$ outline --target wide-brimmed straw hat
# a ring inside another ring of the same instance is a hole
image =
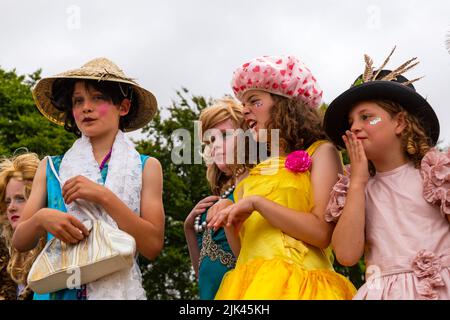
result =
[[[53,93],[52,90],[55,80],[60,79],[69,79],[92,80],[115,82],[127,84],[133,88],[132,107],[137,109],[135,117],[129,120],[128,124],[123,131],[131,131],[139,129],[145,126],[153,117],[157,109],[157,102],[155,96],[149,91],[143,88],[131,78],[125,75],[123,71],[115,64],[111,61],[105,58],[97,58],[88,62],[80,68],[64,72],[54,76],[44,78],[37,82],[32,91],[36,105],[40,112],[49,120],[59,125],[64,125],[65,119],[65,113],[57,109],[52,102]]]
[[[378,70],[374,70],[372,66],[373,62],[369,56],[365,55],[365,59],[366,65],[364,73],[359,76],[349,89],[344,92],[331,102],[326,111],[324,118],[324,127],[325,131],[331,140],[337,145],[346,148],[342,137],[349,128],[348,115],[352,108],[359,102],[371,100],[388,100],[399,104],[409,113],[417,118],[434,145],[438,142],[440,128],[438,119],[433,109],[426,99],[417,93],[412,83],[420,79],[409,80],[401,74],[409,70],[418,64],[415,57],[409,60],[393,71],[383,69],[389,60],[395,49],[395,46],[391,53]]]

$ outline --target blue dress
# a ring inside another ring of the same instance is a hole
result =
[[[47,194],[47,207],[49,208],[58,210],[62,212],[67,212],[62,195],[61,187],[59,182],[51,170],[49,162],[47,162],[46,174]],[[34,294],[34,300],[86,300],[86,293],[85,286],[81,286],[81,289],[65,289],[48,294]],[[59,170],[63,155],[51,157],[56,171],[59,175]],[[108,170],[108,164],[106,164],[101,171],[103,185],[105,183]],[[145,155],[141,155],[142,171],[149,156]],[[47,241],[51,240],[54,236],[48,232]]]
[[[202,233],[197,233],[197,243],[200,250],[199,267],[198,276],[199,294],[200,300],[213,300],[225,273],[234,268],[236,260],[228,243],[224,229],[220,228],[215,233],[211,228]],[[207,210],[201,216],[201,223],[206,220]],[[234,202],[233,194],[228,195],[228,199]]]

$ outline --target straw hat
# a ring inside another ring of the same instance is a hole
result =
[[[80,68],[64,72],[57,75],[41,79],[35,86],[32,91],[36,105],[40,112],[49,120],[59,125],[64,125],[65,118],[65,114],[54,106],[51,100],[52,95],[52,89],[54,81],[58,79],[88,79],[102,81],[118,82],[131,85],[134,92],[133,101],[132,105],[137,109],[136,115],[134,119],[130,119],[129,124],[123,131],[132,131],[144,127],[153,117],[157,109],[157,102],[155,96],[149,91],[141,87],[131,78],[127,77],[119,67],[111,61],[105,58],[97,58],[88,62]]]

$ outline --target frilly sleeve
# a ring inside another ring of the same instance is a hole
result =
[[[424,157],[421,162],[421,167],[420,172],[423,179],[423,195],[426,201],[433,205],[439,205],[442,215],[450,214],[450,148],[445,154],[436,149],[431,149]]]
[[[325,216],[325,220],[328,222],[337,222],[339,218],[342,213],[344,207],[349,186],[350,182],[350,168],[348,164],[345,169],[345,175],[338,174],[339,179],[337,183],[334,185],[332,190],[330,194],[330,199],[326,209]]]

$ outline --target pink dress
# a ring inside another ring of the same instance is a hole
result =
[[[366,244],[365,250],[366,270],[366,282],[358,291],[353,299],[450,299],[450,224],[446,217],[450,212],[450,153],[444,154],[432,149],[422,160],[421,169],[416,169],[410,162],[389,172],[378,173],[369,179],[366,189],[366,224],[365,228]],[[343,176],[333,189],[326,216],[326,221],[337,221],[342,211],[349,180],[349,176]]]

